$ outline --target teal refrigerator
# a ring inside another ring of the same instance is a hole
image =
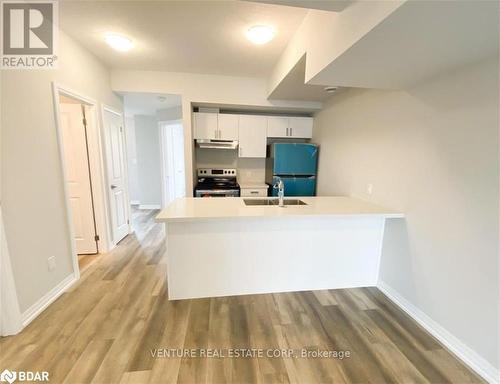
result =
[[[277,196],[277,190],[272,187],[279,179],[283,180],[285,187],[285,196],[315,196],[316,192],[316,180],[319,146],[315,144],[305,143],[275,143],[270,146],[270,155],[268,160],[266,180],[271,184],[272,196]]]

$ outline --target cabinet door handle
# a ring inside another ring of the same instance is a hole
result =
[[[289,136],[289,132],[288,134],[289,129],[287,126],[286,131],[286,136]]]
[[[290,128],[290,136],[293,136],[293,128]]]
[[[253,194],[257,194],[260,192],[256,191],[252,191],[249,193]]]

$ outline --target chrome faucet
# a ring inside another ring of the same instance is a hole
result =
[[[284,183],[282,179],[279,179],[273,187],[274,189],[278,189],[278,198],[279,202],[278,206],[280,207],[284,207],[284,190],[285,188]]]

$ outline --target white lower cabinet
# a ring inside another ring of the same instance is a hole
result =
[[[239,149],[238,156],[241,158],[266,158],[267,133],[267,116],[247,115],[239,115]]]
[[[240,195],[242,197],[266,197],[268,193],[268,186],[266,185],[267,186],[251,187],[246,187],[242,186],[241,188]]]

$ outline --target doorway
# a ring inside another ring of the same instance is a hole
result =
[[[91,114],[90,107],[79,100],[59,94],[59,111],[60,133],[62,148],[62,153],[65,170],[65,183],[73,231],[73,239],[78,257],[78,263],[81,270],[87,264],[89,259],[86,255],[95,255],[99,253],[99,249],[93,192],[93,187],[89,153],[88,130],[89,119],[86,118]]]
[[[182,123],[179,119],[175,121],[164,121],[159,123],[160,135],[161,160],[162,176],[162,208],[164,208],[174,200],[178,198],[186,196],[185,183],[184,145],[184,133]]]
[[[101,253],[105,253],[114,247],[110,233],[111,228],[108,211],[108,197],[106,193],[106,180],[104,168],[105,161],[103,155],[104,149],[102,145],[101,132],[99,125],[98,105],[96,101],[58,84],[52,83],[54,109],[58,142],[59,156],[63,178],[63,185],[68,232],[73,264],[74,276],[77,280],[80,276],[80,271],[97,259]]]
[[[124,93],[124,109],[127,144],[128,189],[130,193],[129,204],[132,210],[132,215],[141,214],[140,210],[150,211],[154,215],[155,211],[165,207],[172,200],[185,194],[184,143],[184,131],[182,123],[182,100],[180,95],[168,94],[136,93]]]

